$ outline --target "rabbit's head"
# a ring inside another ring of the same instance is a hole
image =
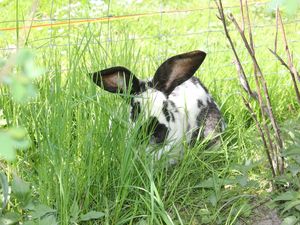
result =
[[[142,116],[142,120],[147,124],[145,132],[152,135],[150,141],[153,143],[161,143],[165,141],[169,131],[167,111],[167,106],[166,102],[169,96],[175,88],[193,76],[196,71],[200,66],[206,57],[206,53],[198,50],[174,56],[168,59],[158,67],[152,79],[148,81],[140,80],[129,70],[123,67],[113,67],[90,74],[94,82],[103,89],[112,93],[121,94],[127,93],[131,98],[130,102],[131,112],[130,116],[132,121],[136,121],[139,116]]]

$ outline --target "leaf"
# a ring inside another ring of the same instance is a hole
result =
[[[2,158],[8,161],[12,161],[15,160],[16,156],[16,152],[14,146],[14,140],[11,138],[7,132],[0,132],[0,158]]]
[[[214,182],[213,178],[208,178],[207,180],[200,182],[201,183],[197,185],[197,187],[208,188],[213,188],[215,185],[215,180]]]
[[[73,223],[77,222],[80,211],[80,210],[76,201],[74,201],[72,205],[70,210],[71,222],[75,222]]]
[[[16,64],[21,66],[22,65],[26,64],[27,62],[32,60],[34,56],[32,52],[28,49],[21,49],[18,53],[16,59]]]
[[[33,221],[27,221],[22,224],[24,225],[38,225]]]
[[[248,182],[248,178],[247,175],[240,175],[236,177],[237,182],[243,187],[245,187],[246,186]]]
[[[23,195],[25,195],[30,192],[30,185],[22,180],[18,176],[14,175],[12,183],[12,192],[16,194]]]
[[[9,192],[9,188],[8,181],[6,175],[2,172],[0,172],[0,183],[2,188],[3,194],[3,199],[2,208],[3,210],[6,206],[8,202]]]
[[[297,13],[297,11],[299,8],[300,4],[299,0],[272,0],[269,5],[269,9],[272,11],[276,10],[277,6],[278,7],[289,15],[293,15]]]
[[[35,87],[31,82],[30,78],[26,77],[23,75],[19,75],[17,76],[13,76],[10,84],[10,88],[12,97],[15,102],[20,103],[26,103],[33,98],[35,98],[37,94],[37,91]]]
[[[45,205],[41,204],[40,204],[38,205],[37,205],[31,214],[31,215],[33,219],[37,219],[42,217],[48,214],[52,214],[56,212],[57,211]]]
[[[295,207],[296,206],[300,205],[300,200],[295,200],[297,201],[292,201],[286,204],[284,205],[286,205],[283,211],[282,210],[282,214],[287,211]]]
[[[292,15],[296,14],[297,11],[299,7],[299,0],[285,0],[284,6],[286,10],[286,12],[290,15]]]
[[[289,171],[292,173],[292,176],[296,176],[300,171],[300,166],[296,164],[292,164],[288,166]]]
[[[27,135],[27,131],[23,128],[18,127],[20,128],[11,128],[7,130],[3,131],[0,131],[0,158],[3,158],[8,161],[12,161],[15,160],[16,156],[16,148],[23,149],[27,149],[30,145],[30,141]]]
[[[55,217],[56,216],[51,215],[49,216],[47,216],[40,220],[37,224],[40,225],[57,225],[58,223]]]
[[[78,221],[88,221],[94,219],[98,219],[106,215],[102,212],[91,211],[85,214],[80,216],[80,220]]]
[[[12,183],[12,195],[16,197],[16,198],[20,203],[22,207],[26,206],[30,201],[31,200],[31,196],[30,185],[26,182],[25,182],[18,177],[19,176],[14,175]]]
[[[38,225],[33,221],[27,221],[22,224],[24,225]]]
[[[297,220],[296,216],[288,216],[290,217],[286,217],[281,224],[282,225],[295,225],[296,224],[298,220]]]
[[[215,207],[217,204],[218,200],[216,195],[214,192],[210,194],[208,198],[208,199],[212,205],[213,206]]]
[[[290,201],[295,199],[299,197],[299,194],[297,192],[293,191],[289,191],[285,192],[276,197],[273,201]]]
[[[28,77],[32,79],[37,77],[41,75],[44,71],[40,68],[39,68],[35,65],[35,61],[34,59],[35,57],[31,50],[27,49],[23,49],[18,53],[17,57],[17,61],[16,61],[19,66],[21,66],[23,74]]]
[[[3,216],[2,217],[1,219],[0,217],[0,224],[3,225],[11,225],[15,224],[19,222],[21,216],[17,213],[13,212],[9,212],[7,213]]]

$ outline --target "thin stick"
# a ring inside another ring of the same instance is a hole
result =
[[[258,77],[260,78],[265,95],[266,99],[269,116],[271,123],[275,132],[276,140],[278,144],[278,145],[281,149],[283,146],[282,138],[281,137],[280,130],[274,117],[271,103],[270,99],[267,85],[259,65],[253,52],[252,51],[250,46],[245,36],[237,22],[232,14],[229,14],[229,18],[235,25],[241,36],[246,48],[248,51],[250,55],[256,69],[257,69]]]
[[[276,11],[276,29],[275,36],[274,47],[274,51],[276,54],[277,50],[278,36],[278,26],[279,28],[278,24],[279,26],[278,19],[278,15],[279,9],[277,6]]]
[[[248,27],[248,31],[250,44],[251,49],[254,57],[255,57],[255,50],[252,32],[252,29],[250,17],[248,4],[248,0],[246,0],[246,11]],[[270,138],[270,134],[269,129],[266,123],[264,116],[263,117],[263,123],[268,136],[269,142],[270,140],[271,148],[272,152],[273,152],[276,159],[277,164],[275,165],[282,165],[282,163],[279,163],[279,158],[280,152],[278,148],[274,148],[272,145],[273,144],[271,139]],[[257,68],[255,65],[254,61],[253,63],[254,67],[254,71],[255,79],[257,87],[258,88],[260,89],[260,85]],[[266,109],[266,108],[264,104],[260,106],[264,108],[262,108],[262,113],[267,110]],[[265,92],[266,97],[268,98],[268,93]],[[278,167],[277,167],[279,171],[280,173],[280,168]],[[270,118],[273,115],[269,115]],[[263,76],[262,79],[264,79]]]
[[[251,106],[249,102],[243,97],[242,96],[245,105],[250,113],[251,116],[255,122],[257,128],[260,134],[261,138],[263,142],[264,148],[266,152],[270,166],[271,166],[273,177],[277,176],[276,175],[276,173],[272,159],[272,157],[268,147],[264,133],[262,128],[257,118],[257,116]]]
[[[283,40],[284,41],[285,49],[286,52],[288,57],[288,62],[289,70],[293,73],[291,73],[294,86],[294,88],[296,92],[298,102],[300,103],[300,98],[299,91],[297,85],[297,81],[296,83],[297,77],[299,82],[300,82],[300,77],[293,63],[292,57],[290,52],[286,36],[285,30],[282,19],[280,11],[278,9],[278,19],[280,28],[281,28]]]
[[[243,68],[240,60],[238,56],[235,48],[231,38],[228,31],[225,19],[223,7],[222,2],[219,0],[219,3],[215,0],[215,2],[218,8],[219,14],[219,16],[217,16],[222,22],[224,28],[225,34],[230,44],[230,45],[235,57],[235,61],[237,68],[238,66],[239,76],[240,80],[242,80],[241,84],[245,91],[251,96],[255,98],[258,95],[255,93],[253,93],[251,89],[248,81]]]
[[[243,7],[243,0],[240,0],[240,7],[242,18],[242,23],[241,28],[244,33],[245,27],[244,12]]]

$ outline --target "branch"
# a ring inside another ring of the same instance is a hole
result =
[[[235,64],[238,69],[238,71],[239,79],[243,88],[249,95],[255,99],[257,99],[257,94],[251,90],[248,80],[246,76],[240,60],[238,56],[232,40],[228,31],[226,23],[226,19],[225,19],[223,6],[221,0],[219,0],[219,3],[215,0],[215,2],[218,8],[219,14],[217,17],[221,20],[222,23],[224,28],[225,34],[230,44],[230,45],[235,57]]]
[[[242,97],[245,105],[248,110],[249,111],[251,116],[255,122],[258,131],[259,131],[264,147],[265,150],[268,158],[269,163],[271,167],[273,176],[274,177],[276,176],[276,172],[272,158],[272,154],[269,148],[268,147],[266,139],[262,128],[257,118],[257,116],[249,103],[244,97]]]
[[[277,8],[278,14],[278,19],[279,23],[282,33],[282,35],[285,47],[285,50],[287,54],[288,58],[288,70],[290,71],[293,82],[294,87],[297,97],[298,102],[300,105],[300,96],[297,84],[297,78],[300,83],[300,78],[299,74],[296,69],[293,63],[292,56],[290,52],[287,40],[283,23],[280,11]]]
[[[261,81],[265,96],[267,104],[268,114],[269,117],[273,128],[275,132],[276,138],[277,143],[280,149],[283,147],[283,142],[281,137],[280,130],[278,126],[274,116],[272,107],[270,99],[267,85],[259,65],[255,56],[255,54],[252,50],[246,38],[239,25],[232,14],[230,13],[228,17],[235,25],[241,36],[246,48],[248,51],[250,55],[254,65],[254,68],[256,68],[260,81]]]

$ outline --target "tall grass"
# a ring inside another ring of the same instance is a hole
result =
[[[47,71],[42,79],[38,81],[39,97],[29,104],[20,106],[12,103],[5,88],[1,87],[0,103],[6,118],[12,124],[22,124],[29,132],[33,144],[30,149],[19,154],[18,159],[13,165],[25,180],[30,182],[39,200],[57,210],[60,224],[70,224],[72,219],[72,211],[77,205],[83,213],[93,210],[104,212],[106,216],[100,220],[86,222],[90,224],[232,224],[237,220],[237,216],[247,216],[254,196],[268,188],[267,180],[272,175],[265,168],[267,163],[253,123],[238,94],[238,81],[230,78],[236,76],[235,67],[230,65],[232,56],[230,51],[216,52],[226,49],[225,39],[221,33],[209,34],[209,39],[205,36],[194,36],[190,38],[177,36],[161,39],[135,41],[130,39],[130,32],[136,28],[140,34],[152,34],[158,25],[157,20],[153,19],[142,24],[137,21],[126,24],[117,22],[108,28],[96,25],[92,25],[66,30],[69,39],[64,46],[36,50],[38,61]],[[86,73],[117,65],[123,65],[129,68],[141,78],[152,77],[157,66],[165,59],[175,54],[202,47],[209,52],[206,62],[196,75],[201,78],[219,104],[227,123],[227,129],[223,136],[223,146],[207,152],[200,143],[193,148],[186,147],[184,158],[175,166],[169,167],[163,161],[153,161],[151,157],[145,153],[145,146],[137,139],[139,123],[134,126],[129,122],[128,103],[120,97],[103,91],[91,82]],[[298,107],[295,103],[287,73],[283,73],[276,61],[271,61],[269,53],[259,47],[257,54],[269,75],[267,76],[275,113],[281,122],[297,115]],[[176,25],[184,32],[184,25],[190,26],[198,17],[203,19],[202,27],[208,19],[207,14],[192,14],[175,23],[173,17],[166,17],[160,32],[170,34],[172,25]],[[262,34],[267,30],[271,32],[270,27],[263,31],[257,29],[255,38],[263,45],[268,45],[269,37]],[[43,40],[47,43],[62,43],[66,34],[55,36],[57,31],[53,30],[50,38]],[[103,44],[101,37],[111,33],[112,42]],[[32,39],[28,45],[34,47],[37,42]],[[215,18],[210,18],[212,25],[217,27]],[[293,29],[300,25],[291,25],[290,34]],[[39,36],[32,32],[33,37]],[[294,34],[296,39],[300,35]],[[248,60],[245,55],[244,61]]]

